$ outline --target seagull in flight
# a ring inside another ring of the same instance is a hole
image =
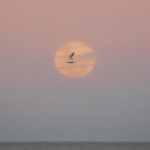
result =
[[[74,51],[69,57],[69,61],[66,63],[75,63],[73,60],[73,55],[74,57],[75,53]]]

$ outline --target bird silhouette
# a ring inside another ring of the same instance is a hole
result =
[[[66,63],[74,63],[73,58],[73,57],[75,54],[75,52],[73,52],[69,57],[69,61]]]

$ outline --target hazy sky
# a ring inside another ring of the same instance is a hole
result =
[[[0,141],[96,141],[150,141],[150,0],[0,0]],[[54,57],[57,49],[63,44],[71,41],[77,41],[85,43],[93,48],[96,59],[96,65],[92,73],[83,78],[77,79],[73,79],[65,77],[58,73],[54,64]]]

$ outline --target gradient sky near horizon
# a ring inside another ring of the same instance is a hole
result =
[[[150,0],[12,0],[0,0],[0,141],[150,141]],[[96,60],[96,64],[94,70],[87,76],[83,78],[75,79],[68,78],[59,74],[54,65],[54,57],[58,48],[65,43],[71,41],[76,41],[85,43],[93,49]]]

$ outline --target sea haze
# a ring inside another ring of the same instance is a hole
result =
[[[150,142],[1,142],[0,145],[0,150],[150,150]]]

